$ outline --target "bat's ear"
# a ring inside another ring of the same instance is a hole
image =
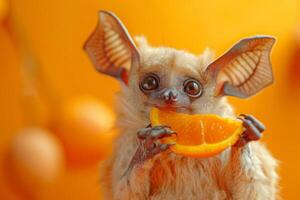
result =
[[[206,70],[206,73],[214,79],[216,83],[216,95],[224,95],[235,96],[245,98],[252,96],[273,82],[273,77],[272,68],[270,60],[270,55],[271,49],[275,41],[274,37],[264,36],[253,37],[244,39],[235,44],[230,50],[210,64]]]
[[[99,21],[97,26],[95,30],[88,39],[84,45],[84,49],[90,58],[94,65],[97,70],[101,72],[117,78],[123,81],[127,84],[128,80],[128,72],[130,68],[135,66],[139,64],[139,54],[135,45],[132,39],[124,26],[117,16],[110,12],[106,11],[99,11]]]

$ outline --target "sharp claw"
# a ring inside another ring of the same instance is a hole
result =
[[[252,122],[255,126],[257,128],[262,132],[265,130],[265,126],[257,119],[251,115],[247,115],[249,116],[246,116],[246,119],[253,121]]]
[[[165,132],[171,135],[176,134],[176,135],[178,134],[174,131],[170,129],[165,129]]]
[[[171,135],[176,135],[177,137],[177,132],[176,132],[172,130],[170,132]]]
[[[265,127],[263,123],[262,123],[257,119],[253,116],[251,115],[240,114],[239,116],[241,116],[244,118],[242,119],[250,120],[255,127],[261,132],[263,132],[265,129]],[[237,117],[240,119],[241,119],[243,118]]]
[[[265,129],[264,125],[254,117],[250,115],[240,114],[238,118],[237,116],[237,119],[242,121],[243,123],[243,125],[246,129],[242,135],[240,139],[235,145],[236,146],[240,147],[245,145],[246,144],[251,141],[258,140],[261,138],[262,134],[262,133]]]
[[[243,125],[246,129],[249,125],[249,124],[253,123],[251,121],[244,118],[238,117],[237,119],[241,120],[243,123]]]

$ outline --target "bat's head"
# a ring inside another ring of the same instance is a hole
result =
[[[147,44],[144,38],[138,38],[136,40],[140,57],[138,69],[130,72],[129,87],[136,91],[140,101],[144,102],[145,106],[151,107],[155,106],[161,108],[165,108],[177,110],[185,112],[191,112],[200,107],[207,106],[209,101],[211,104],[215,99],[208,77],[206,76],[205,69],[211,61],[213,52],[207,50],[200,56],[196,56],[187,52],[174,49],[161,47],[157,48],[152,47]]]
[[[99,23],[96,29],[85,44],[85,49],[96,67],[101,72],[108,74],[117,78],[132,91],[131,98],[135,100],[146,109],[154,106],[162,108],[166,108],[186,112],[196,113],[213,112],[226,95],[235,96],[243,98],[249,97],[257,93],[273,81],[272,70],[269,55],[275,40],[271,37],[265,36],[258,36],[241,40],[222,56],[213,61],[211,51],[205,51],[201,56],[196,56],[186,52],[169,48],[155,48],[148,45],[144,38],[137,39],[137,47],[125,28],[117,17],[113,14],[108,12],[102,11],[99,15]]]

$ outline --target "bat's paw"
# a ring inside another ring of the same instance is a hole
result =
[[[143,163],[147,160],[151,159],[156,155],[169,149],[170,145],[171,146],[175,144],[163,144],[159,142],[160,139],[171,136],[176,133],[167,126],[157,126],[153,127],[149,126],[148,127],[141,129],[137,132],[137,137],[138,137],[140,141],[137,149],[129,165],[129,166],[124,175],[129,175],[134,167],[135,166]]]
[[[156,155],[157,154],[167,150],[172,144],[161,144],[159,141],[160,139],[174,135],[177,133],[170,129],[170,127],[161,125],[163,126],[155,126],[153,127],[149,126],[138,131],[137,135],[140,140],[140,147],[144,149],[144,158],[145,160],[150,159]]]
[[[155,126],[153,127],[150,125],[147,127],[139,130],[137,134],[138,139],[139,137],[140,143],[139,147],[143,152],[141,156],[140,156],[142,160],[146,160],[150,159],[155,156],[155,155],[167,150],[172,144],[162,144],[160,143],[160,139],[167,137],[169,137],[175,134],[177,134],[168,126]]]
[[[243,146],[249,142],[259,140],[262,136],[263,131],[265,130],[265,126],[257,119],[254,117],[255,116],[242,114],[237,118],[243,122],[243,127],[244,125],[245,130],[242,134],[240,138],[235,145],[236,146],[240,147]]]

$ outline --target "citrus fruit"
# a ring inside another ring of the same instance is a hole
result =
[[[69,165],[73,167],[88,166],[86,165],[94,164],[103,159],[111,152],[113,139],[117,132],[113,129],[115,116],[111,109],[103,103],[103,102],[92,96],[85,96],[79,96],[68,100],[62,103],[60,109],[57,113],[55,124],[55,131],[62,142],[66,151]]]
[[[32,127],[21,130],[19,134],[14,137],[9,147],[7,158],[7,166],[6,170],[7,178],[10,182],[13,188],[28,196],[32,195],[55,182],[64,170],[64,154],[62,145],[56,137],[50,132],[45,129]]]
[[[164,143],[174,143],[176,144],[170,147],[173,152],[183,155],[193,157],[207,157],[215,155],[221,152],[227,148],[235,143],[244,129],[241,121],[235,120],[228,118],[224,118],[217,115],[211,114],[198,114],[192,115],[181,113],[177,113],[173,111],[165,110],[161,110],[156,108],[152,108],[150,115],[150,119],[153,126],[162,125],[167,125],[171,127],[178,135],[165,138],[161,141]]]

